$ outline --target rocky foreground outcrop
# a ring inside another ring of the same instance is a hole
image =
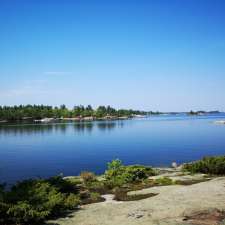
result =
[[[82,206],[81,209],[72,213],[68,216],[51,222],[51,224],[68,225],[220,225],[225,224],[225,177],[215,177],[211,179],[200,183],[185,185],[174,185],[153,187],[142,190],[128,193],[131,194],[140,194],[153,193],[158,194],[153,197],[148,198],[143,200],[126,202],[118,202],[106,197],[109,201]],[[185,180],[185,181],[197,179],[202,175],[193,176],[189,175],[185,175],[176,171],[168,171],[162,174],[175,180]]]

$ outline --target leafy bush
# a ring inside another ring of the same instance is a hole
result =
[[[78,190],[75,182],[74,181],[74,180],[67,179],[63,179],[63,177],[61,176],[56,176],[52,177],[46,180],[51,185],[55,187],[59,192],[66,193],[78,193]]]
[[[116,159],[109,163],[108,164],[108,170],[105,171],[105,176],[108,187],[109,185],[111,188],[115,187],[119,187],[127,183],[130,183],[143,180],[149,177],[150,176],[155,175],[155,171],[150,167],[143,166],[139,165],[128,166],[124,166],[120,160]]]
[[[217,156],[213,157],[205,157],[201,160],[194,162],[186,164],[183,167],[184,170],[193,173],[202,173],[216,175],[225,175],[225,156]]]
[[[84,190],[86,191],[82,191],[80,194],[81,203],[84,204],[89,204],[93,203],[100,202],[104,201],[104,198],[101,197],[100,193],[96,192],[91,192],[88,190]]]
[[[126,166],[126,173],[128,173],[130,177],[131,181],[143,180],[144,179],[149,178],[147,177],[152,176],[156,174],[156,172],[150,167],[139,165],[134,165],[132,166]]]
[[[75,208],[79,203],[79,199],[75,194],[71,193],[70,194],[61,192],[64,188],[65,183],[62,178],[57,177],[49,180],[44,180],[40,179],[34,180],[28,180],[18,183],[12,187],[10,191],[4,193],[2,200],[2,203],[0,200],[0,214],[3,218],[1,222],[4,224],[35,224],[40,222],[52,215],[57,215],[66,210]],[[54,184],[53,180],[58,182]]]
[[[64,201],[65,208],[69,209],[73,209],[79,205],[80,204],[80,200],[78,196],[72,193],[70,193],[66,198]]]
[[[92,201],[98,201],[101,197],[102,196],[98,193],[96,192],[91,192],[90,197]]]
[[[81,200],[84,200],[90,198],[90,191],[88,190],[82,190],[81,192],[80,190],[79,196]]]
[[[109,190],[108,186],[107,181],[101,181],[95,180],[97,181],[89,182],[90,183],[86,184],[86,188],[92,192],[97,192],[101,194],[107,194],[105,193],[109,192]]]
[[[81,185],[82,183],[82,179],[81,181],[80,177],[71,177],[64,179],[68,181],[69,181],[70,184],[76,187],[77,185]]]

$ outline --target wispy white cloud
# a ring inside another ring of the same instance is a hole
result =
[[[62,75],[68,75],[72,74],[72,72],[58,71],[48,71],[43,73],[46,75],[54,75],[58,76],[59,74],[59,76]]]
[[[0,93],[1,96],[4,97],[13,97],[26,96],[37,95],[41,95],[48,94],[49,92],[49,91],[41,89],[37,89],[30,86],[24,86],[26,87],[22,87],[17,89],[13,89],[2,91]]]
[[[0,96],[9,97],[27,96],[36,95],[42,95],[47,94],[50,92],[46,88],[47,81],[43,79],[36,79],[34,80],[28,80],[24,81],[21,85],[7,89],[2,89],[0,92]]]
[[[45,83],[48,81],[45,79],[35,79],[31,80],[27,80],[26,82],[29,84],[40,84]]]

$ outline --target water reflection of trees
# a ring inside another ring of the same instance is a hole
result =
[[[90,122],[91,123],[78,122],[80,123],[75,123],[73,124],[74,128],[74,131],[79,132],[77,133],[81,132],[82,132],[82,133],[86,131],[88,132],[92,132],[92,131],[94,127],[94,123]]]
[[[58,133],[58,132],[65,133],[70,130],[71,132],[71,127],[75,132],[79,133],[88,132],[92,132],[94,128],[95,129],[102,131],[109,131],[115,129],[117,126],[118,128],[123,127],[124,123],[125,122],[117,121],[106,121],[102,122],[86,122],[66,123],[61,123],[53,124],[55,123],[43,124],[26,124],[6,125],[1,125],[0,128],[0,135],[19,135],[24,134],[28,135],[39,134],[46,134],[55,132]]]
[[[46,133],[51,133],[53,129],[54,124],[47,124],[45,125],[8,125],[0,126],[0,135],[18,135],[22,134],[31,135],[37,133],[43,134]]]
[[[117,124],[118,123],[112,122],[106,122],[104,123],[98,123],[97,125],[98,129],[103,131],[107,130],[111,130],[115,128]]]

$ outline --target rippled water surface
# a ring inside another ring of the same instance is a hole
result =
[[[181,163],[198,159],[206,155],[212,155],[225,154],[225,125],[217,125],[213,122],[225,119],[225,114],[220,115],[202,116],[195,117],[185,116],[158,116],[142,119],[137,119],[118,121],[108,121],[79,123],[35,124],[0,125],[0,182],[8,182],[9,184],[22,179],[33,177],[46,177],[62,173],[65,175],[76,175],[85,170],[90,170],[100,174],[105,170],[107,162],[115,158],[120,158],[125,164],[132,164],[136,163],[157,166],[165,166],[169,165],[174,161]]]

